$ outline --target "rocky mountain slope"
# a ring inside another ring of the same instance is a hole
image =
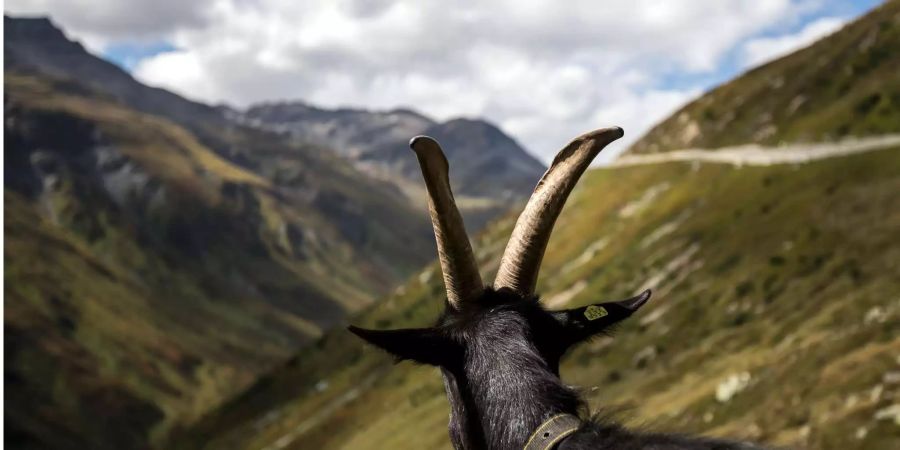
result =
[[[654,288],[654,300],[612,337],[598,339],[575,350],[562,361],[562,378],[581,388],[593,411],[604,411],[628,425],[661,430],[743,438],[794,448],[839,449],[895,449],[900,445],[900,271],[900,146],[807,162],[752,167],[694,161],[647,164],[591,170],[586,174],[559,220],[547,252],[538,289],[549,309],[573,307]],[[451,448],[446,428],[448,409],[438,370],[394,361],[343,330],[334,330],[285,365],[259,380],[254,386],[177,437],[176,448],[284,449]],[[800,140],[896,130],[879,121],[896,113],[891,104],[897,43],[881,48],[881,40],[891,35],[898,5],[893,1],[847,27],[854,35],[871,36],[872,61],[861,52],[854,83],[834,85],[825,81],[802,92],[822,116],[810,112],[780,135]],[[443,288],[437,265],[432,265],[388,297],[354,318],[355,325],[382,329],[431,325],[440,312]],[[734,119],[696,124],[704,133],[684,139],[685,121],[699,120],[702,103],[694,103],[659,126],[633,149],[640,154],[690,146],[712,147],[768,139],[752,135],[758,129]],[[511,214],[485,230],[472,242],[486,279],[491,279],[516,217]],[[723,96],[744,83],[740,78],[703,98],[741,98],[746,104],[792,98],[749,83],[746,94]],[[747,74],[750,80],[776,67],[792,68],[800,79],[808,75],[809,49]],[[888,104],[863,113],[853,107],[856,95],[871,95]],[[762,102],[756,110],[750,118],[766,117]],[[772,103],[772,118],[786,111]],[[731,107],[737,118],[752,112]],[[824,75],[845,77],[838,69]],[[837,85],[845,96],[831,95]]]
[[[526,152],[514,140],[490,123],[476,119],[456,119],[440,123],[414,111],[402,109],[383,112],[352,109],[327,110],[296,102],[263,104],[252,107],[243,112],[231,111],[229,115],[239,122],[286,134],[300,142],[310,142],[332,148],[351,160],[358,169],[398,186],[421,207],[425,207],[420,173],[415,159],[409,158],[408,142],[411,136],[426,134],[436,138],[442,143],[452,168],[451,179],[455,186],[459,186],[457,194],[469,227],[477,230],[489,219],[506,210],[510,202],[523,201],[523,193],[528,193],[546,167]]]
[[[420,133],[434,124],[433,120],[414,111],[402,109],[380,112],[349,108],[329,110],[294,101],[295,102],[265,103],[252,106],[242,111],[234,110],[228,111],[235,119],[251,125],[289,134],[296,139],[307,140],[321,144],[333,144],[333,149],[343,155],[356,160],[380,148],[388,148]]]
[[[367,177],[327,149],[289,142],[272,133],[233,124],[217,110],[138,83],[115,66],[90,55],[44,19],[6,19],[4,131],[5,211],[5,328],[6,444],[18,448],[144,448],[161,443],[172,430],[184,427],[346,316],[371,302],[434,256],[426,213],[417,209],[392,185]]]
[[[900,37],[900,1],[889,1],[855,22],[806,48],[755,69],[713,90],[687,105],[661,123],[630,147],[629,153],[651,153],[690,148],[713,148],[751,143],[774,145],[784,142],[807,142],[828,141],[851,136],[866,136],[900,131]]]

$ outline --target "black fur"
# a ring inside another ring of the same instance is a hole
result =
[[[524,299],[511,291],[486,289],[482,298],[467,305],[462,313],[447,309],[434,328],[380,331],[349,328],[357,335],[397,357],[440,367],[451,408],[450,437],[456,449],[521,449],[530,435],[543,421],[558,413],[568,413],[586,417],[589,411],[576,391],[563,383],[559,377],[559,360],[570,347],[610,328],[629,316],[649,298],[649,293],[624,301],[598,304],[608,314],[588,320],[584,308],[553,312],[544,310],[536,297]],[[558,445],[559,449],[744,449],[759,448],[747,444],[672,435],[631,432],[607,420],[587,420],[579,430]]]

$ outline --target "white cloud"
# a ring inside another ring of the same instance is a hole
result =
[[[6,0],[4,6],[5,12],[17,15],[49,15],[58,23],[62,23],[68,35],[75,36],[95,52],[112,42],[120,41],[141,42],[154,41],[159,37],[183,28],[193,28],[206,25],[208,8],[216,0],[156,0],[144,1],[122,0]]]
[[[634,0],[627,2],[508,0],[447,2],[423,0],[418,2],[343,0],[157,0],[150,2],[115,0],[7,0],[8,11],[45,9],[75,36],[89,38],[96,42],[129,39],[165,40],[180,50],[143,59],[134,70],[136,77],[149,84],[163,86],[194,99],[243,105],[265,100],[300,99],[327,107],[354,106],[384,109],[408,105],[438,119],[478,115],[494,121],[546,161],[569,139],[589,129],[616,124],[626,129],[626,138],[610,149],[618,152],[689,98],[698,94],[699,86],[665,88],[667,74],[706,74],[718,69],[725,54],[739,47],[745,40],[790,18],[809,0]],[[84,12],[102,10],[96,17]],[[128,36],[126,23],[135,31]]]
[[[786,55],[796,50],[803,48],[841,28],[848,19],[833,17],[825,17],[810,23],[797,33],[775,37],[768,37],[749,40],[743,45],[742,54],[743,67],[750,67],[759,65]]]

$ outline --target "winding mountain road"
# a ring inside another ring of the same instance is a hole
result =
[[[889,134],[875,137],[848,139],[832,143],[793,144],[776,147],[765,147],[751,144],[710,150],[706,149],[687,149],[653,154],[625,155],[602,167],[610,168],[678,161],[687,162],[705,162],[731,164],[739,166],[743,165],[764,166],[777,164],[800,163],[882,149],[900,145],[900,134]]]

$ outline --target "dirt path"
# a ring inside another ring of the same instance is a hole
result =
[[[761,166],[790,163],[802,163],[822,159],[872,151],[894,146],[900,146],[900,133],[880,136],[845,140],[833,143],[795,144],[776,147],[764,147],[756,145],[748,145],[729,147],[714,150],[690,149],[643,155],[625,155],[610,163],[605,168],[652,164],[675,161],[723,163],[737,165],[752,165]]]

